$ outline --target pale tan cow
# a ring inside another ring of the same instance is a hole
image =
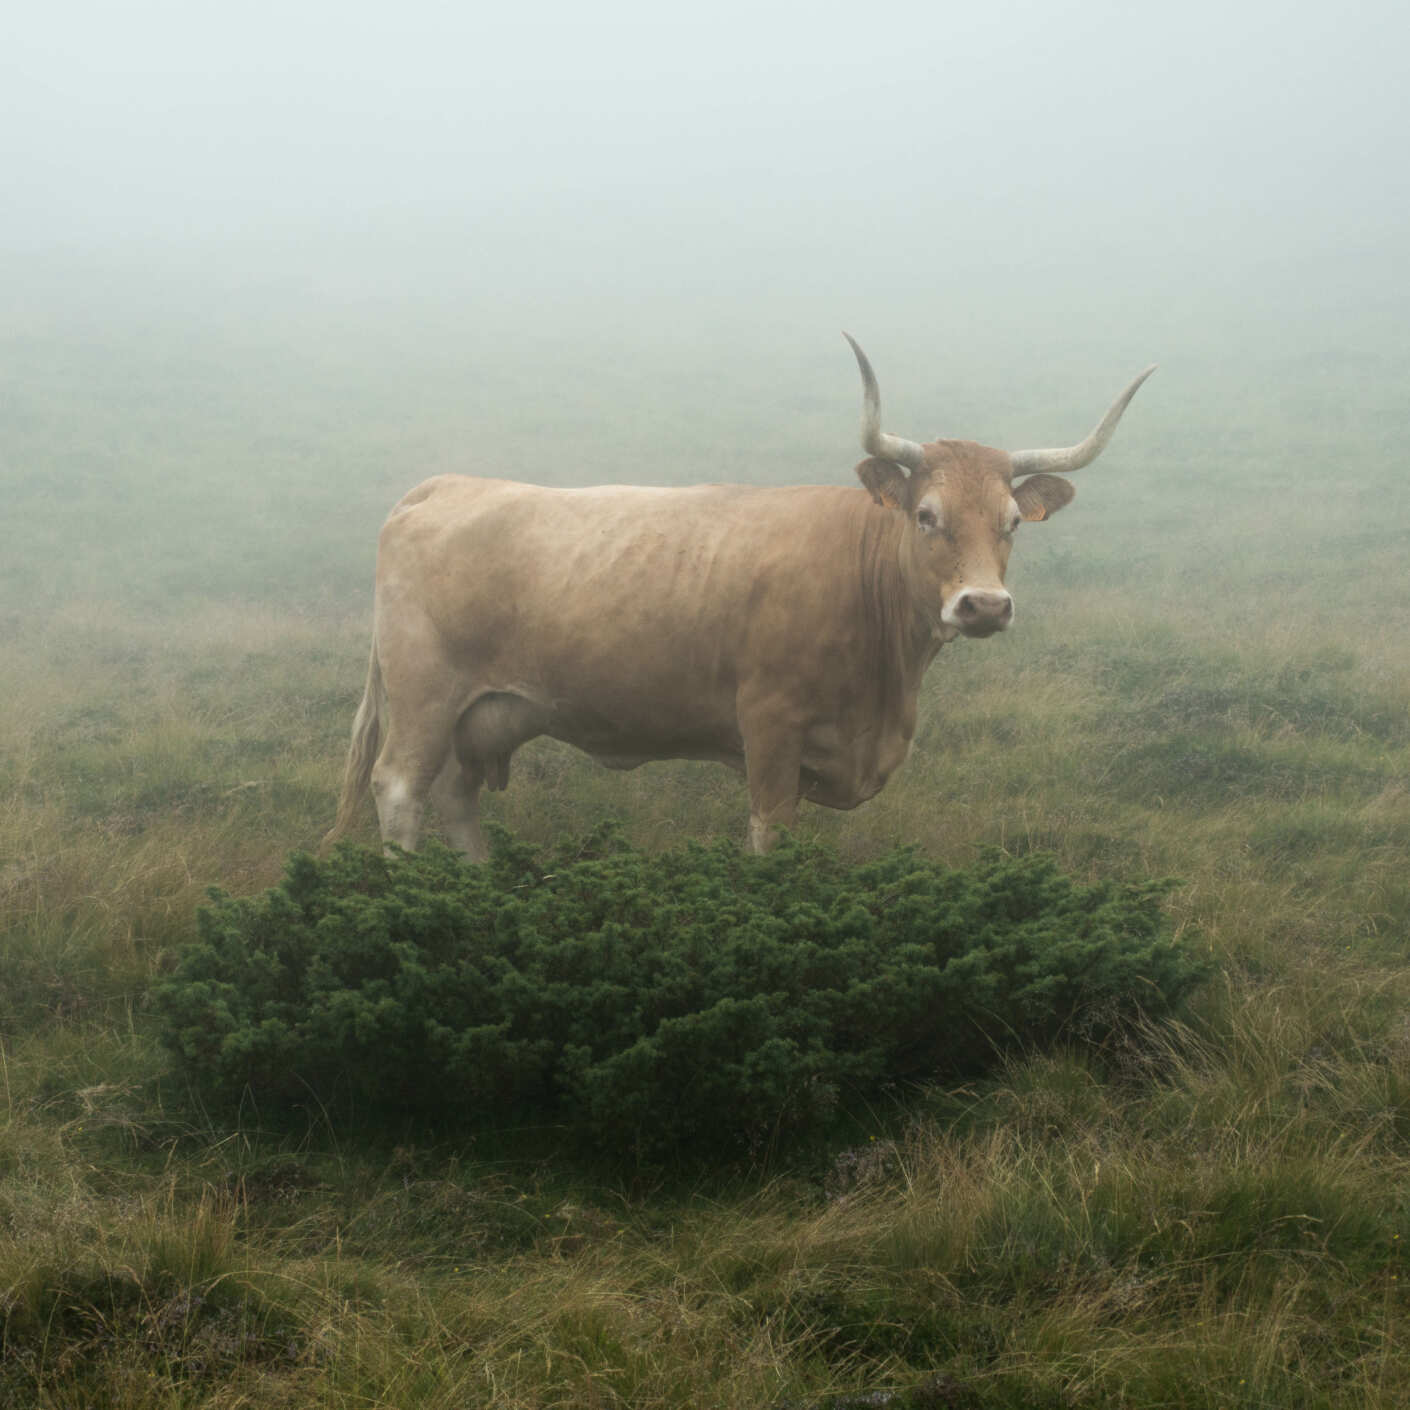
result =
[[[942,645],[958,636],[985,637],[1010,626],[1014,610],[1003,576],[1018,524],[1046,519],[1073,499],[1072,485],[1052,473],[1077,470],[1098,456],[1150,367],[1127,387],[1088,438],[1075,447],[1014,454],[963,441],[910,442],[881,432],[877,383],[864,353],[850,338],[864,383],[862,486],[550,487],[448,475],[425,481],[395,505],[379,536],[372,653],[331,841],[345,832],[370,781],[384,842],[415,848],[429,796],[450,841],[472,859],[486,854],[478,816],[481,788],[504,789],[515,749],[540,734],[566,741],[615,769],[673,757],[712,760],[743,770],[748,781],[750,848],[766,851],[778,826],[793,823],[799,799],[847,810],[874,796],[909,753],[922,677]]]

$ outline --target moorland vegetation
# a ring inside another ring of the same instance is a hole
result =
[[[1396,1407],[1410,1399],[1406,1241],[1410,1239],[1410,595],[1404,571],[1403,327],[1386,311],[1293,327],[1266,310],[1217,348],[1201,336],[1138,352],[1094,334],[1065,366],[908,347],[868,334],[895,430],[1029,445],[1057,441],[1150,355],[1166,364],[1060,521],[1020,533],[1009,577],[1019,616],[1007,637],[945,648],[927,682],[914,754],[880,797],[854,814],[805,813],[797,844],[866,868],[907,845],[929,865],[1048,867],[1080,889],[1177,881],[1158,907],[1165,933],[1206,975],[1174,1014],[1151,1011],[1112,1030],[1065,1026],[998,1049],[984,1066],[854,1104],[823,1144],[732,1143],[718,1163],[620,1158],[630,1139],[567,1140],[560,1109],[520,1125],[371,1122],[330,1093],[265,1103],[208,1094],[163,1044],[160,993],[199,942],[197,908],[254,906],[328,827],[365,660],[373,537],[386,506],[425,472],[497,469],[540,480],[846,479],[854,458],[855,389],[842,342],[792,380],[777,349],[759,348],[734,372],[707,336],[662,354],[644,338],[614,359],[590,342],[464,338],[263,318],[220,326],[76,314],[67,326],[11,324],[3,399],[5,507],[0,609],[0,1402],[18,1407],[726,1406],[879,1404],[958,1407]],[[710,848],[738,833],[741,783],[710,765],[662,764],[615,776],[544,740],[525,749],[494,812],[522,848],[550,849],[614,816],[637,858]],[[914,385],[956,388],[946,407],[921,406]]]

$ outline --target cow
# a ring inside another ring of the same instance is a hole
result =
[[[513,752],[540,734],[570,743],[613,769],[678,758],[718,761],[745,773],[749,798],[748,847],[762,853],[794,819],[800,800],[850,810],[877,794],[910,751],[922,678],[943,645],[959,637],[986,638],[1011,627],[1015,605],[1003,582],[1013,537],[1021,522],[1044,522],[1074,498],[1068,475],[1099,455],[1152,366],[1131,381],[1086,440],[1067,448],[1006,452],[968,441],[913,442],[882,431],[878,382],[861,347],[847,333],[863,383],[861,485],[549,488],[497,479],[442,474],[410,490],[392,510],[379,536],[371,656],[329,844],[345,833],[370,782],[384,846],[414,850],[430,798],[449,842],[474,861],[487,855],[479,818],[481,790],[506,788]]]

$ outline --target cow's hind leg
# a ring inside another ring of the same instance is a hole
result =
[[[428,796],[451,753],[455,713],[450,707],[425,708],[413,713],[393,698],[391,702],[391,726],[373,770],[371,782],[383,844],[394,844],[408,851],[414,850],[419,840]]]
[[[434,625],[425,614],[400,601],[389,611],[379,587],[376,634],[386,705],[387,730],[370,778],[383,842],[411,852],[419,841],[428,797],[452,751],[455,727],[469,694],[464,668],[447,656]]]
[[[476,760],[464,760],[457,756],[449,759],[444,766],[433,788],[432,797],[447,842],[471,861],[484,861],[488,852],[480,821],[479,796],[486,779],[485,771]]]
[[[395,734],[389,738],[373,770],[372,787],[383,844],[394,844],[408,851],[414,850],[419,840],[428,794],[440,771],[450,746],[448,726],[443,749],[438,755],[433,751],[400,751]]]
[[[507,787],[511,756],[521,744],[543,732],[548,712],[524,698],[508,693],[493,693],[482,696],[458,718],[454,730],[455,757],[446,764],[436,785],[434,799],[448,840],[470,860],[482,861],[489,855],[480,822],[480,793],[483,786],[497,792]]]

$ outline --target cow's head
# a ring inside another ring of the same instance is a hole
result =
[[[856,472],[875,502],[904,516],[901,544],[901,570],[937,635],[948,640],[959,634],[984,638],[1011,625],[1014,603],[1003,582],[1013,537],[1020,523],[1046,520],[1075,497],[1071,483],[1057,476],[1084,467],[1104,449],[1131,398],[1155,368],[1147,368],[1123,391],[1088,438],[1073,447],[1008,453],[971,442],[943,440],[920,444],[881,432],[878,383],[867,358],[852,336],[845,334],[856,356],[864,384],[863,448],[869,453]]]

